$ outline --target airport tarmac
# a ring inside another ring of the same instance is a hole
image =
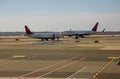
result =
[[[37,39],[21,39],[17,41],[13,39],[8,39],[0,40],[0,79],[119,79],[120,77],[120,66],[117,65],[117,57],[120,56],[120,36],[89,36],[91,37],[84,38],[80,38],[80,42],[74,42],[74,38],[72,37],[66,37],[59,40],[61,41],[40,41]],[[95,43],[96,39],[99,42]]]

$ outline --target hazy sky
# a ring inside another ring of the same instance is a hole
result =
[[[120,31],[120,0],[0,0],[0,31],[24,31],[24,25],[28,25],[31,29],[33,31],[62,31],[71,29],[74,30],[91,30],[95,23],[98,22],[100,23],[98,30],[100,31],[105,28],[106,28],[107,31]]]

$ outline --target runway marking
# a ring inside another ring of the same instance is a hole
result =
[[[115,57],[107,57],[112,59],[106,64],[96,73],[95,74],[95,75],[91,76],[93,77],[89,79],[97,79],[98,76],[109,66],[110,66],[110,64],[117,58]]]
[[[55,66],[58,65],[58,66],[64,65],[62,63],[65,63],[69,61],[73,61],[73,60],[76,60],[76,58],[78,58],[78,56],[77,57],[76,56],[69,59],[64,60],[55,64],[54,64],[44,67],[42,69],[38,69],[38,70],[23,75],[24,75],[18,76],[18,78],[23,78],[24,77],[24,78],[27,77],[28,75],[32,75],[32,74],[38,73],[40,71],[44,70],[44,69],[52,68],[53,69],[55,65]],[[52,73],[54,71],[61,69],[62,67],[65,67],[65,66],[59,67],[59,69],[56,69],[52,71],[49,71],[49,73]],[[78,60],[82,60],[87,57],[85,56]],[[44,75],[47,73],[43,74]],[[53,67],[53,68],[52,67]],[[48,72],[47,72],[48,73]]]
[[[78,71],[74,73],[66,78],[64,79],[68,79],[74,76],[80,72],[87,68],[87,66],[84,67]]]
[[[24,77],[29,75],[40,71],[51,67],[56,65],[59,64],[69,61],[75,58],[76,57],[72,57],[72,58],[64,60],[60,62],[47,66],[36,70],[26,74],[19,76],[17,77]]]
[[[15,55],[11,57],[15,58],[24,58],[28,56],[25,55]]]
[[[66,67],[74,63],[78,62],[78,60],[77,60],[75,61],[74,61],[68,64],[66,64],[54,70],[50,71],[49,72],[44,74],[40,76],[37,76],[39,77],[35,79],[37,79],[47,75],[56,71]],[[86,58],[86,56],[85,56],[80,59],[81,60],[82,60]]]

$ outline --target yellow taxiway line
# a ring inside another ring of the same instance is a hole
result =
[[[103,66],[96,74],[95,72],[95,75],[91,76],[93,77],[89,79],[97,79],[97,78],[108,66],[116,59],[118,59],[118,57],[109,57],[107,58],[111,59],[108,63]]]
[[[8,60],[18,58],[24,58],[28,56],[24,55],[13,55],[13,56],[8,58],[2,59],[0,60]]]
[[[16,55],[12,56],[12,58],[25,58],[27,56],[25,55]]]

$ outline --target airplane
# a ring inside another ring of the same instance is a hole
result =
[[[73,30],[68,31],[64,31],[62,32],[64,36],[75,36],[75,39],[78,39],[80,37],[84,38],[85,35],[95,34],[97,31],[97,30],[99,23],[97,22],[94,27],[93,27],[91,31],[71,31]]]
[[[44,40],[48,41],[49,39],[53,40],[57,39],[58,41],[60,37],[61,39],[63,36],[61,33],[57,32],[47,32],[35,33],[31,32],[31,31],[25,24],[25,27],[26,35],[33,38],[41,39],[42,42]]]

